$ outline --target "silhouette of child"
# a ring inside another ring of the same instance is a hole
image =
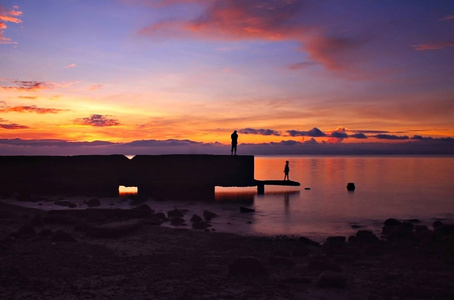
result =
[[[284,175],[285,173],[284,180],[285,180],[289,181],[289,170],[290,172],[289,165],[289,161],[286,161],[286,164],[284,170]]]

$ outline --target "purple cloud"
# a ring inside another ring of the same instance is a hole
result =
[[[300,136],[319,137],[324,137],[327,135],[319,129],[315,127],[308,131],[289,130],[286,131],[290,136],[295,137]]]
[[[270,135],[279,136],[281,135],[280,132],[270,129],[260,129],[247,128],[239,130],[239,133],[246,134],[252,134],[269,136]]]
[[[102,127],[117,126],[121,124],[118,120],[109,118],[110,116],[106,115],[94,114],[89,117],[83,118],[79,118],[74,120],[74,124],[87,126]]]

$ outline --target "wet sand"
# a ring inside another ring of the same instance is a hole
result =
[[[250,237],[210,231],[208,218],[201,216],[200,229],[191,229],[191,216],[180,210],[162,217],[143,204],[131,210],[103,209],[44,211],[0,203],[0,299],[450,299],[454,298],[454,234],[450,225],[437,224],[432,228],[391,221],[384,229],[385,235],[382,239],[361,230],[353,237],[333,237],[320,244],[301,237]],[[182,221],[188,225],[171,228],[159,224],[169,222],[176,224]]]

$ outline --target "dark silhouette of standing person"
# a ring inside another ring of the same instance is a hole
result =
[[[238,136],[236,129],[231,135],[231,155],[236,155],[237,150]]]
[[[286,161],[286,164],[284,170],[284,182],[285,180],[289,181],[289,172],[290,170],[289,165],[289,161]]]

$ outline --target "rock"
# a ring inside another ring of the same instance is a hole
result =
[[[147,200],[146,198],[142,198],[136,195],[130,195],[131,200],[129,204],[130,206],[134,206],[142,204],[146,202]]]
[[[378,243],[379,241],[378,237],[371,231],[367,230],[358,230],[355,236],[350,236],[348,240],[350,244],[357,245],[365,245],[369,244]]]
[[[176,218],[172,218],[170,223],[174,226],[178,226],[185,225],[185,220],[183,218],[177,217]]]
[[[77,242],[77,240],[70,234],[62,230],[58,230],[54,232],[50,237],[52,241],[61,242]]]
[[[183,211],[180,210],[176,208],[172,210],[167,213],[168,218],[182,218],[184,215]]]
[[[86,203],[88,207],[99,207],[100,205],[100,200],[95,198],[88,200]]]
[[[203,216],[206,221],[209,221],[214,218],[217,217],[217,214],[213,212],[206,210],[203,211]]]
[[[342,270],[342,268],[337,265],[325,260],[318,259],[314,259],[310,261],[307,267],[309,270],[326,271],[332,271],[341,272]]]
[[[314,246],[319,247],[320,245],[320,244],[309,239],[305,237],[300,237],[299,236],[298,241],[301,243],[306,246]]]
[[[243,213],[254,213],[255,211],[254,209],[245,207],[240,207],[240,212]]]
[[[268,264],[275,266],[279,266],[292,267],[296,264],[295,263],[292,259],[286,257],[272,256],[271,256],[268,261]]]
[[[202,222],[203,220],[199,215],[195,214],[194,213],[190,220],[192,222]]]
[[[231,276],[237,276],[258,277],[262,277],[267,276],[267,272],[264,266],[257,258],[253,257],[240,257],[235,260],[229,267],[229,272],[227,273]]]
[[[160,212],[159,212],[155,214],[154,213],[153,218],[156,218],[160,220],[164,220],[166,219],[166,215],[164,213]]]
[[[202,220],[202,221],[193,222],[192,224],[192,228],[195,229],[200,230],[208,228],[210,225],[206,222]]]
[[[443,227],[445,225],[440,221],[435,221],[434,220],[433,225],[434,230],[437,230]]]
[[[395,219],[391,218],[389,219],[387,219],[384,223],[385,226],[400,226],[402,223],[399,221]]]
[[[346,239],[346,237],[344,236],[330,236],[332,237],[328,237],[326,243],[327,244],[331,246],[340,246],[345,245]]]
[[[68,207],[73,204],[69,201],[65,200],[61,200],[59,201],[55,201],[54,204],[56,205]]]
[[[328,271],[326,271],[321,274],[320,274],[317,282],[317,286],[321,288],[342,288],[346,287],[346,280],[343,274],[338,272]]]

